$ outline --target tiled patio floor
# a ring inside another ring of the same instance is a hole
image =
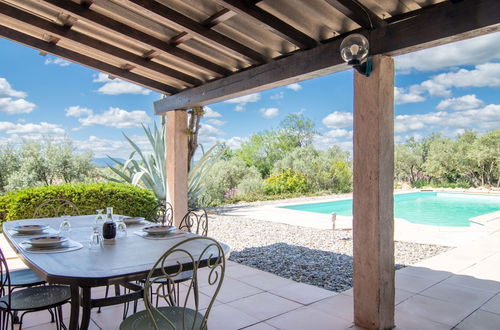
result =
[[[424,261],[415,266],[404,268],[396,273],[396,324],[398,329],[430,329],[489,330],[500,329],[500,246],[500,231],[482,239]],[[353,309],[352,304],[352,289],[339,294],[311,286],[298,283],[261,271],[231,262],[229,262],[223,287],[210,315],[209,328],[213,330],[238,329],[264,330],[269,329],[345,329],[352,328]],[[112,330],[117,328],[121,320],[122,307],[106,307],[100,315],[93,311],[91,329],[99,329]],[[34,330],[56,329],[54,325],[49,322],[48,312],[38,312],[27,316],[23,328]],[[210,288],[201,286],[202,302],[206,297],[202,294],[210,294]],[[20,267],[19,260],[11,259],[12,266]],[[67,307],[64,316],[70,316]],[[97,289],[97,294],[102,293],[103,289]]]

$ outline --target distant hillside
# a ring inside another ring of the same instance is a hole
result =
[[[99,167],[104,168],[102,167],[107,167],[107,163],[108,164],[112,165],[113,163],[109,158],[105,157],[101,158],[94,158],[93,160],[93,164]],[[116,160],[121,161],[125,161],[125,159],[119,158],[115,158]]]

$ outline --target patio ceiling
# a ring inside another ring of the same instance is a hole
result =
[[[366,35],[370,40],[372,54],[397,55],[424,48],[500,30],[500,0],[472,0],[454,1],[432,0],[263,0],[189,0],[0,0],[0,36],[66,59],[141,85],[170,96],[157,102],[154,107],[157,113],[207,104],[253,92],[346,69],[339,55],[339,45],[344,36],[355,31]]]

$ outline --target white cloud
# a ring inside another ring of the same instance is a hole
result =
[[[448,67],[453,67],[463,65],[474,65],[483,63],[497,59],[500,59],[500,32],[485,35],[474,38],[427,49],[395,57],[396,67],[400,73],[408,73],[413,70],[424,71],[429,71],[441,69]]]
[[[224,121],[223,121],[216,119],[209,119],[211,120],[207,120],[207,124],[208,123],[212,125],[218,126],[222,126],[227,123]]]
[[[342,112],[336,111],[332,113],[331,113],[322,120],[323,124],[329,128],[340,128],[351,127],[353,123],[353,117],[352,113],[348,112]]]
[[[66,116],[70,117],[74,117],[89,116],[93,114],[93,110],[91,109],[78,106],[72,106],[65,109],[66,115]]]
[[[291,84],[286,86],[286,88],[290,89],[294,91],[298,91],[302,89],[302,86],[298,83],[293,83]]]
[[[151,121],[150,117],[148,116],[146,112],[141,110],[129,111],[114,107],[110,107],[109,109],[100,114],[92,114],[86,117],[82,117],[78,119],[80,123],[84,126],[98,125],[102,125],[111,127],[120,128],[140,127],[142,123],[147,123]]]
[[[76,140],[75,145],[79,151],[92,151],[95,157],[99,157],[99,158],[108,156],[127,159],[132,151],[130,145],[125,139],[117,140],[106,139],[94,136],[90,136],[84,140]],[[146,137],[134,135],[135,136],[128,136],[146,153],[152,152],[151,147]],[[112,164],[111,160],[109,163]]]
[[[63,67],[68,66],[71,64],[69,61],[59,58],[50,58],[50,57],[45,60],[44,64],[47,65],[53,64],[56,65]]]
[[[275,94],[270,96],[271,101],[272,100],[276,100],[283,99],[284,97],[284,92],[280,91],[282,92],[279,92]]]
[[[415,103],[422,102],[426,100],[426,98],[420,95],[420,93],[410,90],[409,91],[403,88],[395,87],[394,94],[394,98],[395,104]]]
[[[224,135],[224,132],[217,128],[209,124],[201,124],[200,127],[199,136],[217,136]]]
[[[481,132],[493,129],[500,127],[500,105],[491,104],[479,109],[475,109],[453,112],[440,111],[423,114],[411,115],[400,115],[395,117],[395,132],[398,134],[421,131],[432,132],[437,131],[441,132],[450,131],[455,131],[459,129],[474,129]]]
[[[35,109],[36,105],[23,99],[19,99],[15,100],[9,97],[5,97],[7,98],[0,98],[0,112],[2,112],[8,114],[19,114],[28,113],[32,112]]]
[[[332,129],[325,133],[323,136],[334,138],[351,138],[353,137],[353,133],[351,130],[341,129]]]
[[[28,123],[25,124],[8,122],[0,122],[0,130],[8,134],[24,135],[29,134],[63,134],[66,132],[60,126],[60,125],[48,123],[46,122],[42,122],[38,124]]]
[[[234,110],[240,112],[245,110],[245,107],[247,103],[251,103],[256,102],[260,100],[260,93],[254,93],[242,96],[225,101],[223,102],[227,103],[236,104],[236,105]]]
[[[99,88],[98,91],[101,94],[111,95],[128,94],[137,94],[148,95],[151,91],[135,84],[116,78],[111,80],[106,74],[100,73],[93,80],[93,82],[100,83],[104,83],[104,85]]]
[[[204,109],[205,110],[204,117],[207,118],[217,118],[223,116],[218,112],[214,111],[212,108],[205,106]]]
[[[483,106],[484,102],[476,97],[473,93],[472,95],[465,95],[461,97],[453,98],[449,98],[440,102],[437,107],[438,110],[444,110],[449,109],[459,111],[479,108],[479,107]]]
[[[279,109],[277,108],[262,108],[258,111],[260,111],[261,115],[265,118],[269,119],[275,117],[279,114]]]
[[[229,139],[228,138],[225,142],[228,147],[232,149],[236,149],[240,148],[241,145],[246,139],[236,136],[234,136]]]
[[[7,97],[23,98],[27,96],[26,92],[14,90],[9,83],[5,78],[0,78],[0,97],[4,96]]]

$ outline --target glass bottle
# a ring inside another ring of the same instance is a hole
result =
[[[107,207],[106,210],[107,214],[106,215],[106,220],[104,224],[103,225],[103,231],[102,235],[104,239],[114,239],[116,236],[116,224],[113,220],[113,215],[112,217],[113,212],[113,208],[111,207]]]

